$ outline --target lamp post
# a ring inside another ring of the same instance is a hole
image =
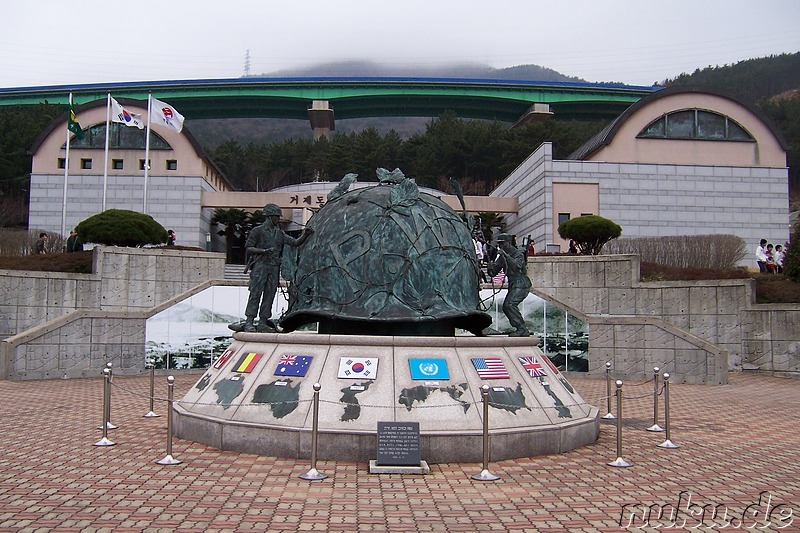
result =
[[[212,237],[210,232],[207,232],[206,235],[206,251],[211,251],[211,239]]]

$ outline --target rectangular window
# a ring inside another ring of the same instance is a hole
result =
[[[569,220],[570,220],[570,213],[559,213],[558,216],[558,224],[559,226],[563,223]]]
[[[581,213],[581,216],[589,216],[593,215],[593,213]]]
[[[92,159],[90,158],[82,158],[81,161],[81,169],[87,170],[92,169]]]
[[[66,159],[64,158],[58,158],[57,167],[57,168],[62,169],[64,169],[66,165]]]
[[[140,159],[139,162],[139,170],[143,170],[142,171],[145,169],[145,161],[144,159]],[[150,168],[151,160],[148,160],[148,169]]]
[[[123,161],[122,159],[112,159],[112,169],[115,170],[123,170],[124,166]]]
[[[170,171],[174,171],[177,170],[177,160],[167,160],[166,163],[166,170]]]

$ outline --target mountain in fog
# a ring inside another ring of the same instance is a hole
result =
[[[523,65],[499,69],[477,63],[469,63],[447,64],[438,66],[392,65],[385,65],[369,61],[354,61],[329,62],[328,63],[302,68],[288,69],[257,75],[256,77],[408,77],[494,79],[548,81],[572,81],[581,82],[586,80],[564,75],[554,70],[536,65]]]

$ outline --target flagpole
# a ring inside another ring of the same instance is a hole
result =
[[[67,195],[68,187],[69,165],[70,141],[70,132],[69,127],[70,121],[68,117],[67,121],[66,138],[65,171],[64,169],[64,183],[62,207],[62,211],[61,234],[62,236],[66,234],[66,217]],[[72,92],[69,93],[68,101],[70,109],[72,108]]]
[[[146,214],[147,210],[147,193],[149,169],[150,132],[151,130],[150,118],[152,101],[152,97],[151,93],[148,93],[147,120],[145,150],[144,173],[143,200],[143,214]]]
[[[108,165],[110,125],[111,96],[109,92],[107,95],[107,114],[106,119],[105,142],[104,164],[103,183],[103,188],[102,211],[106,211],[107,195]]]

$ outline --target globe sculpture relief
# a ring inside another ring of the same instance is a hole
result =
[[[596,441],[599,432],[598,409],[586,403],[538,346],[539,340],[519,324],[517,336],[485,335],[493,319],[480,309],[480,272],[466,212],[460,215],[438,198],[423,192],[399,170],[378,169],[379,184],[351,190],[356,174],[345,176],[310,220],[306,232],[296,240],[282,233],[273,221],[258,231],[274,238],[248,238],[248,252],[261,256],[272,276],[280,258],[280,274],[288,283],[288,308],[273,329],[267,313],[275,287],[251,277],[250,290],[257,289],[246,322],[230,326],[235,330],[233,342],[175,407],[177,435],[222,449],[289,457],[306,457],[317,436],[319,458],[363,461],[376,459],[380,424],[415,423],[419,433],[419,452],[428,462],[477,461],[483,457],[484,416],[478,405],[491,407],[491,427],[502,432],[492,440],[491,457],[500,459],[561,452]],[[255,325],[257,297],[264,292],[266,299]],[[526,277],[526,264],[520,260],[517,275]],[[316,333],[300,326],[317,323]],[[317,398],[320,412],[312,410]],[[529,285],[519,288],[523,297]]]
[[[491,324],[491,317],[479,310],[479,268],[468,224],[440,199],[420,191],[414,181],[398,170],[378,169],[379,185],[347,191],[355,175],[348,175],[329,196],[328,201],[309,221],[315,235],[303,247],[291,250],[297,257],[295,266],[283,274],[290,281],[288,310],[280,324],[284,331],[291,331],[306,323],[319,322],[319,333],[446,336],[455,334],[455,328],[465,329],[477,335]]]

